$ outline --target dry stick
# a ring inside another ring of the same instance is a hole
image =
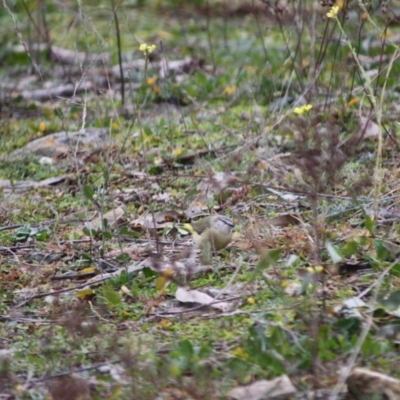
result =
[[[50,225],[58,223],[59,224],[64,224],[76,222],[82,222],[82,220],[78,218],[74,218],[76,219],[67,219],[60,221],[53,219],[54,220],[42,221],[43,222],[33,223],[29,224],[29,226],[34,227],[45,225]],[[4,226],[0,227],[0,231],[17,229],[18,228],[27,225],[25,224],[18,224],[14,225]]]
[[[1,322],[8,321],[12,321],[20,323],[37,324],[41,324],[46,325],[51,324],[55,324],[59,322],[59,320],[51,320],[37,319],[31,318],[15,317],[7,315],[0,315],[0,320]]]
[[[261,43],[265,58],[266,62],[268,59],[268,54],[265,43],[264,38],[264,33],[260,25],[259,16],[257,12],[253,12],[251,15],[254,19],[255,20],[258,33]],[[251,2],[254,11],[256,10],[255,0],[252,0]]]
[[[124,105],[125,99],[124,78],[123,67],[121,49],[121,41],[119,23],[117,14],[116,9],[115,0],[111,0],[112,6],[113,16],[115,23],[117,40],[118,56],[118,60],[121,79],[121,99],[122,105]]]
[[[328,106],[329,100],[332,96],[333,88],[333,82],[335,78],[336,67],[337,57],[338,54],[340,49],[340,45],[336,46],[335,53],[332,66],[329,82],[328,91],[325,98],[324,107],[324,112]],[[332,39],[332,36],[335,31],[335,27],[331,29],[329,41]],[[325,57],[329,42],[327,42],[327,44],[324,50],[324,57]],[[328,26],[329,22],[329,17],[326,24],[326,28]],[[338,43],[340,43],[340,36],[337,40]]]
[[[206,22],[207,24],[207,37],[211,55],[211,57],[213,65],[213,71],[215,72],[217,67],[214,53],[213,46],[210,29],[210,4],[209,0],[207,0],[206,4],[207,16]]]
[[[92,302],[90,301],[88,302],[91,310],[101,321],[108,323],[109,321],[101,316],[94,308]]]
[[[387,18],[385,18],[385,25],[383,31],[383,36],[381,36],[381,44],[378,67],[377,78],[381,75],[384,62],[383,57],[384,59],[384,54],[387,43],[386,44],[386,39],[388,35],[388,32],[389,22]],[[379,86],[379,79],[376,79],[375,84],[374,92],[377,93]],[[386,84],[386,80],[385,79],[384,84],[385,85]],[[365,18],[364,22],[367,21]]]
[[[239,260],[239,262],[237,266],[235,271],[226,285],[221,291],[215,298],[217,300],[220,296],[226,292],[229,287],[229,285],[230,287],[240,271],[242,264]]]
[[[392,69],[394,60],[397,58],[398,48],[397,46],[393,55],[391,58],[389,65],[387,69],[382,91],[380,98],[379,107],[376,111],[377,117],[377,124],[379,128],[378,140],[378,144],[375,169],[375,179],[377,179],[376,189],[375,194],[376,199],[374,205],[374,214],[377,219],[378,213],[378,197],[381,191],[382,183],[382,173],[381,169],[382,157],[383,144],[382,131],[382,120],[381,122],[382,114],[383,104],[386,87],[389,76]]]
[[[163,46],[163,42],[160,40],[159,44],[162,58],[161,61],[161,70],[163,73],[161,74],[160,85],[165,94],[166,99],[168,95],[168,80],[167,82],[168,76],[169,66],[167,56],[165,50]],[[173,119],[171,111],[171,105],[167,101],[166,108],[168,120],[168,134],[171,135],[173,130],[172,127],[172,123]],[[184,115],[182,111],[182,107],[179,107],[182,118],[183,126],[187,129],[186,123]],[[171,137],[171,142],[173,141]]]
[[[67,280],[78,279],[88,278],[92,277],[96,275],[96,272],[91,272],[87,273],[77,274],[55,275],[50,277],[50,280],[53,281]]]
[[[70,370],[56,374],[47,376],[40,378],[31,380],[28,384],[29,389],[30,385],[34,385],[48,380],[57,378],[73,374],[77,374],[81,372],[90,371],[90,370],[99,368],[105,366],[109,366],[110,364],[114,364],[121,363],[121,360],[117,360],[113,361],[109,361],[92,365],[93,366],[84,367],[77,369]]]
[[[42,29],[40,29],[33,17],[27,5],[25,0],[20,1],[22,2],[23,7],[27,14],[29,19],[33,25],[36,30],[37,34],[41,37],[43,37]],[[46,40],[46,38],[42,39],[45,40]]]
[[[49,27],[48,26],[46,16],[46,6],[45,1],[41,0],[39,0],[40,15],[42,20],[41,22],[44,28],[45,37],[47,46],[48,46],[48,55],[50,59],[52,70],[54,67],[54,60],[52,56],[52,41],[50,37]]]
[[[224,49],[228,52],[230,51],[228,43],[228,37],[227,33],[228,19],[229,18],[227,10],[228,10],[227,5],[228,4],[224,4],[223,7],[223,35]]]
[[[289,35],[285,35],[284,31],[283,22],[281,18],[279,12],[276,15],[280,31],[287,50],[289,59],[291,59],[291,68],[290,75],[291,77],[295,74],[301,90],[305,89],[304,88],[304,82],[301,75],[301,69],[296,68],[296,61],[297,56],[300,60],[304,60],[301,54],[301,48],[302,42],[301,37],[302,31],[304,28],[304,24],[302,24],[300,32],[297,32],[297,38],[298,36],[297,43],[293,54],[293,52],[289,44]],[[301,15],[301,10],[297,9],[295,4],[293,4],[293,12],[297,15]],[[298,23],[294,23],[295,29],[299,28],[298,27]],[[298,2],[298,6],[301,7],[301,2]],[[289,89],[290,84],[287,88]]]
[[[71,288],[62,289],[57,291],[49,292],[42,293],[34,295],[25,300],[19,304],[14,307],[16,308],[20,308],[25,305],[29,303],[33,300],[38,298],[42,298],[51,295],[55,295],[83,288],[87,286],[90,286],[90,284],[86,283],[84,284],[78,285]],[[109,278],[110,277],[108,277],[97,280],[95,283],[98,283],[105,280]]]

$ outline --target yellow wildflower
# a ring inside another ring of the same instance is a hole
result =
[[[253,305],[256,303],[255,299],[252,297],[248,297],[247,299],[247,303]]]
[[[236,87],[235,85],[229,85],[231,86],[227,86],[224,90],[224,93],[228,95],[231,95],[235,93],[237,88]]]
[[[306,270],[310,273],[322,273],[324,270],[323,266],[310,266],[312,267],[307,267]]]
[[[46,128],[46,124],[43,120],[39,125],[39,130],[41,133],[45,132]]]
[[[148,56],[151,53],[156,49],[156,45],[148,45],[144,43],[139,46],[139,50],[143,52],[144,54]]]
[[[233,352],[232,352],[234,356],[243,359],[248,359],[249,357],[248,353],[242,348],[241,347],[234,349]]]
[[[308,105],[302,105],[304,106],[294,108],[294,113],[298,115],[301,115],[306,113],[311,110],[312,106],[311,104],[306,104]]]
[[[171,327],[173,324],[174,323],[167,319],[162,319],[159,323],[159,324],[163,329]]]
[[[335,18],[337,15],[339,11],[339,6],[335,6],[337,5],[333,6],[332,6],[331,10],[326,14],[328,18]]]
[[[155,84],[157,80],[157,77],[150,77],[152,78],[148,78],[146,84],[147,82],[147,85],[151,86]]]

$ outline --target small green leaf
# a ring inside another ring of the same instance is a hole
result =
[[[132,260],[131,259],[131,258],[128,253],[123,253],[121,254],[116,257],[116,261],[118,261],[120,263],[124,263]]]
[[[31,236],[34,231],[30,226],[22,226],[15,230],[14,236],[13,239],[18,242],[25,242]]]
[[[116,305],[120,304],[121,302],[121,298],[119,294],[119,293],[114,290],[109,286],[104,286],[103,291],[104,296],[109,304]]]
[[[120,228],[119,232],[120,234],[124,234],[124,235],[128,234],[129,230],[127,226],[124,226]]]
[[[83,192],[85,197],[89,200],[93,200],[94,195],[94,191],[93,190],[90,186],[86,185],[83,188]]]
[[[62,119],[64,119],[64,114],[62,109],[60,108],[55,108],[53,111],[54,115],[59,118]]]
[[[87,261],[95,263],[93,262],[95,262],[93,258],[90,254],[86,253],[82,253],[82,256],[81,254],[82,259]]]
[[[373,244],[376,251],[376,258],[380,261],[386,261],[390,260],[391,256],[391,254],[387,247],[386,246],[383,241],[379,240],[373,240]]]
[[[103,171],[103,177],[105,182],[108,182],[109,180],[109,172],[107,168],[106,167]]]
[[[400,305],[400,290],[397,290],[387,295],[387,294],[382,295],[378,296],[378,302],[384,307],[390,309],[397,309]]]
[[[345,256],[355,255],[357,251],[358,247],[358,245],[357,241],[353,240],[350,240],[350,241],[346,243],[344,247],[342,249],[342,254]]]
[[[126,226],[120,228],[119,233],[122,235],[126,235],[134,238],[138,238],[142,237],[142,234],[139,232],[138,232],[131,230]]]
[[[180,343],[179,349],[182,355],[189,358],[193,356],[194,354],[193,346],[189,340],[185,340]]]
[[[143,273],[146,279],[147,278],[151,278],[156,277],[158,276],[157,272],[148,267],[144,267],[146,268],[143,268]]]
[[[397,263],[391,268],[389,273],[392,275],[396,276],[400,276],[400,263]]]
[[[368,215],[366,213],[365,218],[365,228],[372,234],[374,234],[373,230],[374,228],[374,222],[372,218]]]
[[[151,175],[159,175],[163,173],[164,172],[164,168],[162,166],[158,165],[154,165],[149,168],[148,173]]]
[[[29,226],[25,226],[27,225],[20,227],[14,232],[18,235],[27,235],[29,236],[32,232],[32,228]]]
[[[111,232],[109,231],[105,231],[101,234],[103,234],[103,238],[109,240],[113,238],[111,237],[113,237]]]
[[[144,129],[144,133],[145,131],[146,135],[150,136],[154,136],[154,134],[152,130],[149,126],[145,126]]]
[[[82,231],[86,236],[90,236],[90,237],[94,236],[94,233],[92,229],[85,227],[82,230]]]
[[[40,230],[33,236],[39,241],[43,241],[49,238],[51,233],[50,229],[46,228]]]

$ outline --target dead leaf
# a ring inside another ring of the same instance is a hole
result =
[[[298,201],[304,198],[304,196],[300,196],[300,195],[287,192],[279,191],[272,188],[268,188],[268,191],[271,192],[277,196],[281,199],[287,202],[293,202]]]
[[[360,137],[365,138],[377,138],[379,135],[380,130],[378,125],[370,118],[361,116],[359,120],[360,130]]]
[[[261,380],[247,386],[238,387],[232,390],[228,394],[228,396],[236,400],[251,400],[280,399],[278,400],[288,399],[295,395],[297,391],[286,374],[270,381],[265,380]]]
[[[216,300],[212,297],[204,293],[197,290],[188,290],[182,287],[179,287],[175,294],[176,299],[181,302],[186,303],[195,303],[205,305],[209,305],[213,308],[223,311],[229,310],[229,304],[225,302],[220,302],[213,304]]]
[[[102,228],[103,224],[103,220],[106,219],[108,222],[108,226],[112,228],[113,228],[118,224],[122,222],[124,215],[124,211],[121,207],[117,207],[117,208],[108,212],[102,216],[97,218],[94,220],[84,225],[89,229],[96,230]]]

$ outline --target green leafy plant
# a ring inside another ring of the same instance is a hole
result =
[[[38,241],[45,241],[49,239],[50,238],[51,230],[48,228],[44,228],[40,229],[34,228],[28,225],[27,225],[20,227],[15,230],[13,235],[12,236],[12,240],[16,242],[25,242],[29,239],[34,239]]]

